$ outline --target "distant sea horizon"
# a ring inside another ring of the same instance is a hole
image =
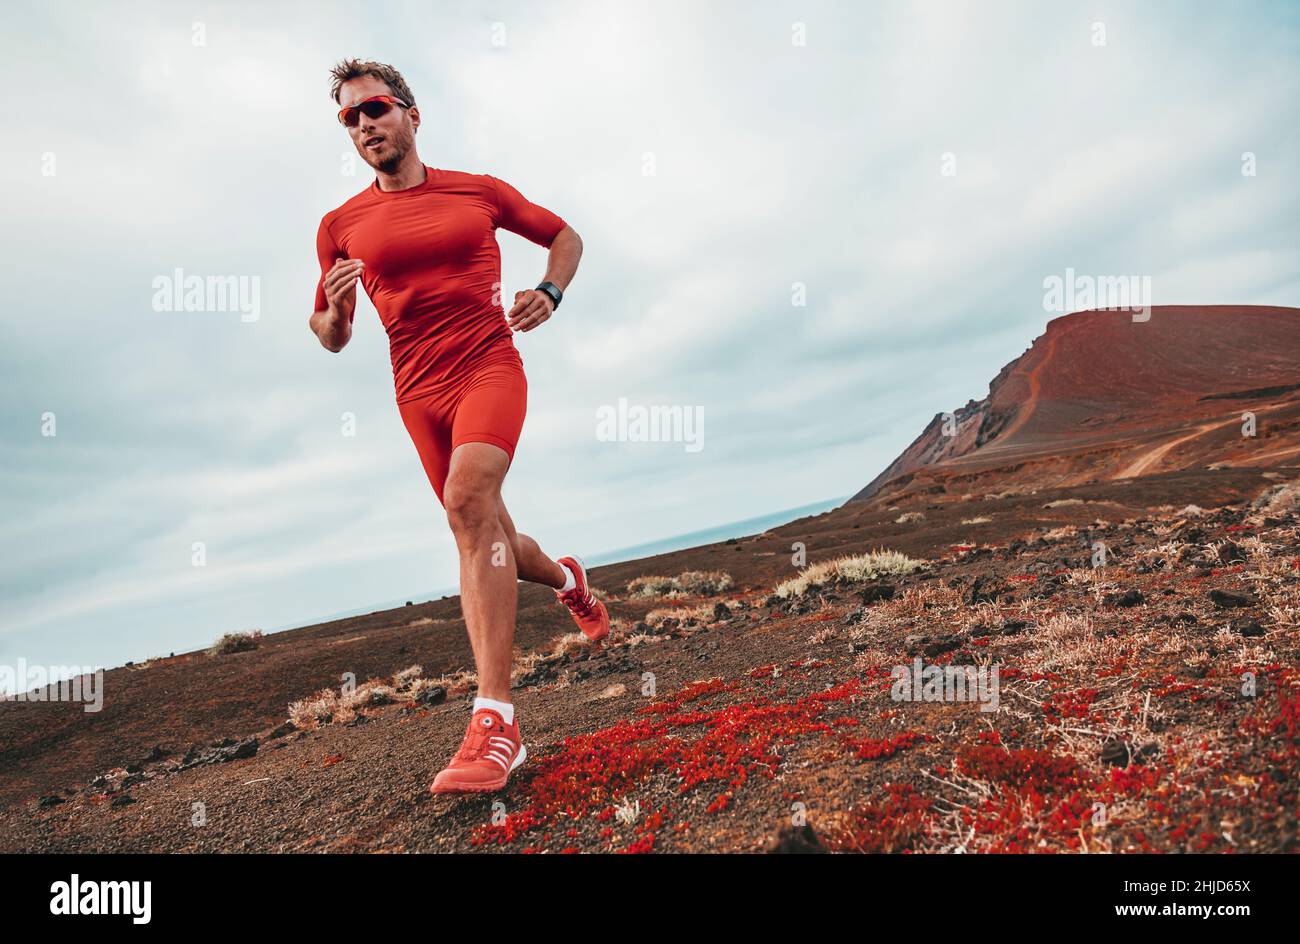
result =
[[[745,519],[604,552],[583,555],[584,562],[590,567],[624,562],[755,534],[810,516],[837,508],[853,497],[846,495]],[[416,603],[430,602],[459,594],[458,585],[410,595],[317,618],[267,629],[267,633],[281,632],[403,607],[409,601]]]

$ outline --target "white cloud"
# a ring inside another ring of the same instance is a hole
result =
[[[166,648],[177,626],[202,640],[249,618],[280,624],[454,583],[454,546],[393,404],[386,338],[369,301],[360,301],[354,342],[339,357],[321,351],[304,324],[317,273],[313,239],[321,215],[370,183],[370,173],[339,174],[350,146],[327,95],[327,67],[348,54],[388,60],[406,72],[422,109],[421,157],[436,166],[495,173],[572,222],[587,243],[582,268],[553,322],[517,340],[531,380],[525,436],[504,491],[517,523],[549,548],[604,550],[858,490],[937,412],[983,394],[992,375],[1042,331],[1041,278],[1064,269],[1152,273],[1160,301],[1292,303],[1299,298],[1295,25],[1263,8],[1248,18],[1204,4],[1101,5],[1085,10],[1021,3],[535,5],[466,3],[321,4],[305,22],[296,9],[241,2],[195,11],[148,3],[126,18],[109,6],[46,5],[15,12],[1,40],[6,111],[23,122],[0,155],[5,212],[4,411],[4,553],[20,561],[5,585],[6,645],[34,652],[56,640]],[[252,326],[225,315],[168,315],[150,310],[150,278],[173,270],[261,276],[263,319]],[[666,444],[601,444],[594,437],[594,408],[618,400],[704,405],[706,450],[692,457]],[[545,265],[540,248],[501,234],[506,291],[535,284]],[[197,530],[220,551],[202,576],[189,569],[185,551]],[[39,415],[58,412],[60,439],[39,438]],[[20,107],[34,74],[49,108]],[[357,439],[339,437],[342,412],[357,414]],[[1240,154],[1257,153],[1258,177],[1240,177]],[[791,283],[807,284],[808,307],[790,306]],[[1107,22],[1107,47],[1091,46],[1092,21]],[[957,177],[939,174],[944,152],[956,154]],[[790,44],[793,22],[806,24],[808,46]],[[207,46],[191,44],[193,20],[205,22]],[[57,156],[57,177],[41,176],[44,154]]]

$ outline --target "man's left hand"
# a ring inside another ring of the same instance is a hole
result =
[[[508,314],[508,323],[513,331],[528,331],[548,320],[553,310],[552,298],[544,292],[534,289],[516,292],[514,305]]]

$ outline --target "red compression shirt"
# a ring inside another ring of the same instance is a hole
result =
[[[494,231],[500,226],[546,248],[566,225],[561,217],[525,199],[513,186],[492,176],[426,167],[425,183],[403,191],[382,191],[377,182],[323,217],[317,235],[317,250],[322,274],[317,286],[314,311],[327,309],[322,279],[338,259],[358,258],[365,261],[361,281],[389,336],[396,398],[399,403],[438,391],[471,369],[518,357],[502,303],[492,301],[500,282],[500,254]]]

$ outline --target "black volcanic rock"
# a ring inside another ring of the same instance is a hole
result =
[[[1262,625],[1256,620],[1243,620],[1235,624],[1234,628],[1237,633],[1243,637],[1252,638],[1262,637],[1266,635],[1266,631]]]
[[[895,595],[895,586],[881,580],[867,585],[859,591],[859,596],[864,606],[883,600],[893,599]]]
[[[1121,593],[1112,595],[1107,598],[1107,602],[1114,606],[1122,608],[1128,608],[1140,605],[1146,601],[1143,595],[1138,589],[1130,589]]]
[[[802,827],[787,826],[769,841],[764,851],[768,854],[824,854],[828,852],[811,826],[805,823]]]
[[[975,578],[966,594],[966,601],[972,605],[984,602],[995,602],[999,596],[1007,591],[1006,587],[993,577],[985,575],[980,575]]]
[[[1251,607],[1260,605],[1258,599],[1248,592],[1228,591],[1216,588],[1209,591],[1209,598],[1220,609]]]

